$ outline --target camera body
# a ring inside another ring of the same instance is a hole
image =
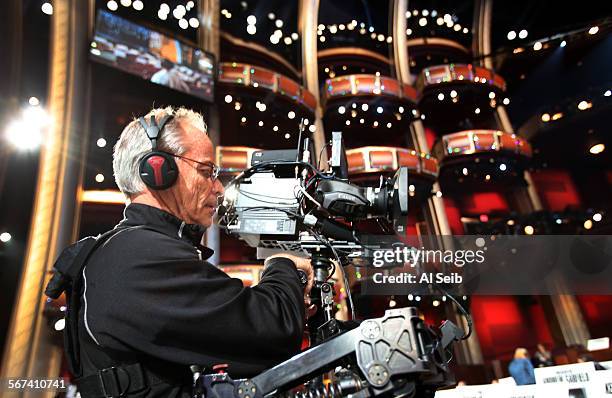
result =
[[[306,138],[298,149],[262,151],[255,152],[252,157],[251,166],[232,181],[226,190],[223,206],[224,210],[220,223],[229,233],[237,236],[250,246],[260,249],[261,253],[270,254],[266,249],[308,253],[333,246],[357,255],[359,251],[359,240],[353,228],[353,223],[367,219],[375,219],[388,225],[398,234],[404,234],[405,228],[404,221],[408,212],[408,169],[401,167],[392,178],[380,178],[378,186],[359,186],[348,181],[348,168],[341,133],[334,131],[331,146],[331,156],[328,169],[321,171],[314,164],[310,139]]]

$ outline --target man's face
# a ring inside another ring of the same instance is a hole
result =
[[[186,158],[177,157],[175,158],[179,172],[178,178],[174,186],[166,191],[162,191],[164,196],[163,200],[171,212],[184,221],[191,224],[199,224],[205,227],[211,226],[217,203],[217,197],[222,196],[224,192],[223,186],[219,180],[213,180],[211,167],[214,163],[214,152],[212,143],[206,134],[188,123],[182,121],[180,125],[183,131],[183,144],[187,151],[181,155]]]

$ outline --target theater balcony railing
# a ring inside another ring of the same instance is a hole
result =
[[[389,77],[373,75],[359,74],[349,75],[326,80],[323,99],[326,104],[338,99],[345,99],[353,97],[384,97],[406,103],[412,107],[416,104],[418,97],[417,91],[412,86],[403,84],[397,80]]]
[[[261,92],[263,96],[272,93],[303,108],[310,113],[314,113],[317,101],[314,95],[304,87],[297,82],[281,74],[262,67],[242,63],[232,62],[219,64],[218,81],[219,85],[226,88],[241,89],[242,88]]]
[[[527,160],[532,157],[532,147],[526,140],[514,134],[504,132],[497,130],[467,130],[445,135],[434,146],[433,152],[442,165],[449,163],[464,162],[473,162],[473,155],[509,156],[508,155]]]
[[[486,92],[493,90],[501,93],[506,90],[506,83],[503,77],[488,69],[468,64],[448,64],[446,65],[438,65],[429,67],[422,70],[417,82],[417,89],[425,96],[432,89],[439,89],[441,86],[450,85],[460,86],[466,84],[479,84],[486,87]]]

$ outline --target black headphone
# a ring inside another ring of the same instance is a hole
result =
[[[157,143],[160,135],[166,123],[170,121],[173,117],[172,115],[165,115],[157,124],[153,114],[150,119],[150,124],[147,124],[143,116],[138,119],[152,143],[152,150],[141,158],[139,162],[139,173],[145,185],[154,190],[163,190],[172,186],[178,177],[178,169],[174,157],[170,154],[157,149]]]

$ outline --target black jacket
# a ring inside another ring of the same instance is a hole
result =
[[[130,204],[119,227],[143,225],[153,229],[123,230],[95,251],[83,271],[86,287],[82,296],[79,317],[79,340],[84,377],[116,363],[140,362],[167,380],[138,395],[149,397],[189,397],[191,381],[188,365],[204,365],[210,373],[213,364],[229,363],[228,373],[235,378],[251,376],[299,352],[304,322],[303,292],[295,265],[289,259],[274,259],[264,271],[259,285],[245,288],[240,280],[232,278],[204,260],[211,256],[213,251],[200,245],[204,229],[198,226],[186,224],[169,213],[142,204]]]

